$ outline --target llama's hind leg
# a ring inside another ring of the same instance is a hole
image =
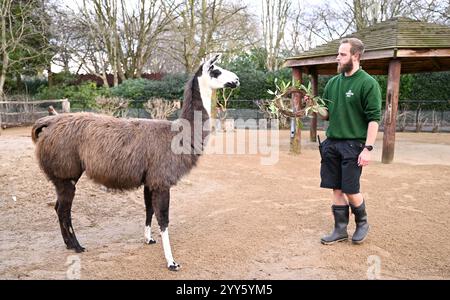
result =
[[[75,188],[76,180],[55,180],[54,183],[56,188],[57,196],[57,203],[55,206],[59,220],[62,236],[66,245],[68,249],[74,249],[77,253],[84,252],[85,248],[80,245],[75,235],[72,224],[71,219],[71,210],[73,199],[75,195]]]
[[[157,220],[160,227],[162,242],[165,256],[169,270],[173,271],[177,271],[182,267],[174,261],[170,244],[169,237],[168,227],[169,221],[169,211],[170,193],[170,189],[165,190],[154,190],[152,194],[152,202]]]
[[[152,217],[154,212],[152,204],[152,192],[146,185],[144,188],[144,197],[146,210],[145,237],[145,243],[148,244],[154,244],[157,242],[152,238],[151,225]]]

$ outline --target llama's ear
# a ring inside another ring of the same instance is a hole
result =
[[[220,54],[217,54],[212,57],[212,58],[208,60],[204,63],[204,67],[203,68],[205,71],[210,69],[210,67],[214,65],[218,60],[221,56]]]
[[[210,59],[210,64],[212,65],[214,64],[220,59],[221,55],[222,54],[216,54],[216,56],[215,54],[211,60]]]

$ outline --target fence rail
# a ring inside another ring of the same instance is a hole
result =
[[[48,114],[47,110],[49,105],[54,105],[61,104],[61,108],[57,108],[62,112],[70,112],[70,103],[68,99],[59,99],[55,100],[27,101],[0,101],[0,127],[5,128],[9,127],[24,126],[33,124],[36,120]]]
[[[450,100],[408,100],[399,102],[399,110],[397,118],[397,131],[439,131],[450,132],[450,109],[431,110],[423,108],[424,105],[431,104],[442,104],[443,106],[450,105]],[[65,112],[70,112],[70,103],[68,99],[59,99],[57,100],[29,101],[0,101],[0,124],[4,127],[20,126],[33,124],[36,120],[48,114],[47,109],[49,105],[53,105],[58,111]],[[242,100],[230,100],[227,112],[227,118],[236,120],[239,119],[245,120],[252,119],[258,120],[267,118],[267,115],[259,109],[258,104],[266,100]],[[129,108],[126,116],[137,118],[150,118],[149,114],[142,108]],[[325,129],[327,124],[318,119],[318,125],[319,129]],[[309,128],[310,118],[305,118],[303,123],[305,129]],[[168,118],[172,120],[179,116],[180,109]],[[410,109],[402,104],[412,104],[416,105],[417,109]],[[81,111],[77,107],[72,111]],[[87,111],[96,111],[94,108]],[[382,129],[383,122],[380,123]],[[135,102],[140,104],[140,101]]]

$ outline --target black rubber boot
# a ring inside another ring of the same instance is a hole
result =
[[[349,221],[349,206],[347,205],[340,206],[336,205],[332,205],[332,211],[334,216],[335,224],[334,231],[329,235],[321,238],[321,243],[326,245],[330,245],[339,242],[348,240],[347,228]]]
[[[363,199],[363,203],[358,207],[354,207],[352,204],[351,207],[352,212],[355,216],[356,230],[352,237],[352,242],[356,244],[360,244],[366,239],[369,229],[369,225],[367,219],[367,215],[365,207],[365,202]]]

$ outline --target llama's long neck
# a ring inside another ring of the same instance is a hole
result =
[[[181,118],[186,120],[193,124],[195,120],[196,114],[198,119],[201,113],[202,124],[208,120],[209,120],[211,109],[211,101],[212,91],[203,81],[201,77],[197,73],[187,85],[185,90],[183,106],[181,114]]]
[[[212,93],[214,91],[210,88],[208,86],[204,80],[203,78],[203,81],[201,76],[198,80],[201,98],[203,105],[209,117],[211,116],[212,97]]]
[[[195,75],[187,85],[185,90],[183,106],[181,114],[181,118],[189,122],[191,129],[191,147],[196,155],[202,153],[207,142],[207,138],[210,132],[209,115],[208,111],[204,108],[204,102],[211,102],[212,91],[203,84],[200,83],[199,76]]]

